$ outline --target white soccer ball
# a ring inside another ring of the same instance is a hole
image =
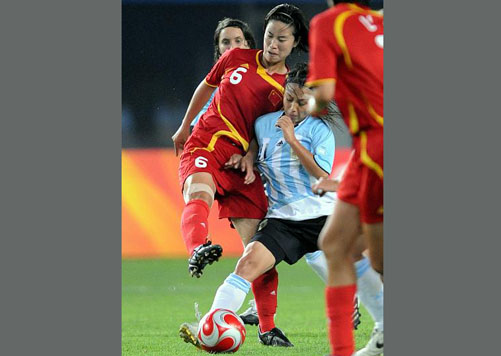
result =
[[[197,335],[203,349],[211,353],[232,352],[236,352],[243,343],[246,335],[246,330],[242,319],[232,311],[225,309],[215,309],[204,316],[200,321]]]

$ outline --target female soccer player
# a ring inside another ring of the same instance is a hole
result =
[[[245,154],[254,135],[253,125],[256,118],[266,113],[276,111],[282,106],[283,86],[288,69],[285,62],[294,48],[307,51],[308,27],[303,14],[297,7],[287,4],[281,4],[272,9],[265,17],[264,50],[256,50],[235,48],[224,53],[207,76],[196,89],[180,127],[173,137],[176,155],[182,150],[180,161],[179,177],[186,204],[181,219],[181,229],[183,238],[191,257],[189,261],[189,272],[198,278],[206,265],[215,261],[221,256],[222,250],[221,246],[211,244],[208,227],[208,215],[214,199],[219,201],[219,218],[229,218],[245,244],[255,232],[258,223],[266,214],[267,202],[263,187],[259,177],[251,184],[244,184],[244,173],[233,170],[225,170],[224,165],[234,153]],[[206,113],[202,115],[190,136],[189,124],[207,101],[217,86],[218,90]]]
[[[214,62],[217,62],[223,53],[230,49],[235,48],[253,49],[256,48],[256,43],[251,30],[248,24],[238,19],[228,18],[223,18],[218,24],[214,32],[214,37],[213,41],[214,49]],[[254,300],[250,300],[250,308],[246,310],[241,316],[242,320],[247,324],[255,325],[258,324],[258,318]],[[193,128],[200,118],[207,110],[217,91],[217,88],[212,94],[210,98],[191,123],[191,128]]]
[[[353,356],[354,342],[351,323],[352,302],[356,289],[353,261],[354,242],[362,226],[373,268],[383,275],[383,87],[383,42],[384,30],[382,14],[371,10],[368,6],[369,0],[350,1],[333,1],[337,5],[314,17],[311,22],[310,43],[311,50],[308,84],[314,88],[314,98],[312,108],[318,110],[333,98],[336,100],[353,137],[354,152],[337,191],[339,200],[322,233],[320,244],[326,256],[329,267],[328,285],[326,289],[326,304],[332,356]],[[383,354],[383,331],[376,328],[367,347],[357,352],[357,356],[374,356]],[[316,192],[335,190],[335,184],[330,180],[324,180],[312,186]]]

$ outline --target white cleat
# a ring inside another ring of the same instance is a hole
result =
[[[198,339],[197,334],[197,330],[198,326],[197,323],[184,323],[180,326],[179,331],[179,336],[187,343],[189,343],[196,347],[196,348],[201,349],[201,345]]]
[[[355,353],[354,356],[378,356],[383,355],[384,345],[384,332],[377,329],[374,329],[372,333],[371,338],[365,347]]]
[[[195,302],[194,305],[195,311],[195,315],[197,322],[188,323],[188,322],[181,324],[179,331],[179,336],[187,343],[194,345],[197,349],[202,349],[201,345],[198,339],[197,332],[198,334],[198,329],[201,317],[201,312],[200,314],[198,303]]]

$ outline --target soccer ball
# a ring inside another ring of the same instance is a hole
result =
[[[197,334],[199,340],[204,350],[211,353],[230,352],[236,352],[243,343],[246,335],[246,330],[243,322],[241,318],[230,310],[224,309],[215,309],[204,316],[200,322]]]

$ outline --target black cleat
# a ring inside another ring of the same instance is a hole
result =
[[[250,307],[243,313],[238,316],[243,320],[244,324],[251,325],[257,325],[259,324],[259,320],[257,311],[255,305],[255,301],[250,299],[249,303]]]
[[[359,298],[357,297],[355,297],[354,304],[354,311],[352,315],[353,324],[354,330],[357,330],[358,327],[361,323],[361,315],[360,311]]]
[[[194,250],[192,255],[188,261],[189,265],[188,270],[192,277],[195,276],[199,279],[203,272],[203,270],[207,264],[211,264],[217,261],[222,254],[223,248],[219,245],[212,245],[210,240],[204,244],[199,246]]]
[[[294,346],[279,328],[276,327],[271,330],[267,332],[263,333],[260,332],[260,328],[258,328],[258,338],[261,343],[267,346],[293,347]]]

